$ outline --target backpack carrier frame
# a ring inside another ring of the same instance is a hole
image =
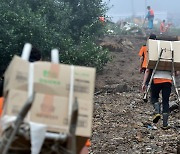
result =
[[[160,53],[158,57],[158,59],[155,65],[155,68],[154,68],[149,82],[145,93],[144,94],[143,98],[144,102],[147,102],[148,100],[148,93],[151,87],[151,85],[153,81],[154,76],[157,70],[159,64],[161,60],[166,60],[171,62],[171,76],[175,90],[177,97],[178,104],[180,101],[180,96],[179,94],[180,88],[177,87],[175,76],[175,72],[174,59],[174,49],[173,51],[172,46],[171,44],[171,49],[169,50],[165,48],[161,48]],[[164,52],[171,52],[171,58],[162,58],[163,51]]]
[[[25,150],[27,150],[26,146],[22,145],[22,150],[21,147],[12,147],[14,141],[15,143],[17,138],[22,136],[30,140],[30,132],[25,132],[28,131],[20,128],[23,124],[24,119],[31,108],[32,105],[36,94],[33,91],[31,79],[29,79],[28,82],[28,96],[27,100],[17,116],[15,121],[13,122],[12,123],[10,127],[4,131],[2,137],[1,135],[0,144],[0,153],[3,154],[9,154],[9,151],[17,150],[19,154],[30,153]],[[77,147],[76,140],[76,135],[75,135],[77,123],[78,115],[78,105],[77,98],[75,98],[75,102],[73,103],[70,121],[70,127],[69,134],[61,134],[49,132],[46,132],[45,138],[45,142],[51,141],[51,147],[47,147],[51,150],[46,150],[43,152],[39,152],[42,154],[76,154]],[[59,63],[59,57],[58,50],[55,49],[51,51],[51,59],[53,63]],[[24,54],[31,51],[31,49],[29,46],[31,44],[25,44],[21,58],[27,60],[30,58],[23,55]],[[64,148],[64,143],[66,143],[66,145]]]

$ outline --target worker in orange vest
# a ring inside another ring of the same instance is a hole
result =
[[[148,21],[148,27],[149,29],[153,29],[153,24],[154,16],[154,12],[149,5],[148,7],[147,5],[148,12],[145,18],[146,19],[147,17]]]
[[[154,112],[153,123],[158,123],[158,122],[161,118],[162,117],[163,122],[162,129],[168,129],[170,128],[168,123],[168,119],[170,114],[169,105],[169,99],[171,92],[172,82],[171,71],[161,70],[157,70],[153,77],[153,79],[151,85],[151,103],[152,103],[154,108]],[[142,90],[143,92],[146,88],[148,79],[151,71],[147,68],[145,72],[143,81],[142,86]],[[159,97],[161,91],[162,97],[162,112],[161,109],[161,104],[159,101]],[[154,35],[154,39],[156,39],[156,35]]]
[[[165,33],[167,29],[166,30],[165,20],[163,20],[160,25],[160,34],[161,34]]]
[[[100,16],[99,19],[100,22],[103,23],[105,22],[105,17],[104,16]]]
[[[145,72],[147,65],[147,46],[145,45],[143,45],[140,50],[138,55],[140,56],[140,70],[139,68],[140,73]]]

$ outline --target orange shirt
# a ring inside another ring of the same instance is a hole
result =
[[[85,145],[88,147],[92,146],[91,145],[91,143],[89,139],[87,140]]]
[[[166,32],[166,30],[165,23],[163,21],[160,25],[160,31],[161,33]]]
[[[4,98],[2,97],[0,97],[0,117],[2,115],[3,107]]]
[[[105,21],[105,17],[101,16],[99,18],[99,22],[100,20],[103,24]]]
[[[154,12],[151,8],[149,11],[151,16],[154,16]]]
[[[153,80],[154,84],[156,84],[168,82],[172,83],[172,80],[168,79],[160,78],[154,78]]]
[[[142,46],[140,50],[138,55],[141,57],[143,56],[144,58],[143,57],[143,62],[141,67],[143,68],[147,68],[147,46]]]

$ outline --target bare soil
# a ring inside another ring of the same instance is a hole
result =
[[[170,113],[169,123],[171,127],[169,130],[161,130],[162,123],[161,119],[158,124],[154,125],[152,122],[152,118],[153,108],[150,102],[143,102],[142,97],[141,86],[143,75],[139,73],[139,59],[138,54],[140,47],[146,42],[145,38],[129,36],[108,36],[101,40],[101,45],[110,49],[111,51],[112,60],[105,66],[103,72],[97,73],[96,83],[95,102],[94,106],[93,129],[91,141],[90,153],[95,154],[177,154],[177,142],[180,135],[180,117],[179,110],[176,110]]]

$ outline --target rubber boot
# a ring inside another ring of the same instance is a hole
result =
[[[163,125],[162,129],[165,129],[163,130],[168,129],[169,129],[168,123],[168,119],[169,115],[168,113],[163,113]]]
[[[161,104],[159,102],[155,102],[157,103],[154,103],[155,114],[153,118],[153,123],[157,123],[161,117],[160,113],[161,111]]]
[[[157,103],[154,103],[155,114],[160,114],[161,112],[161,104],[159,102],[155,102]]]

